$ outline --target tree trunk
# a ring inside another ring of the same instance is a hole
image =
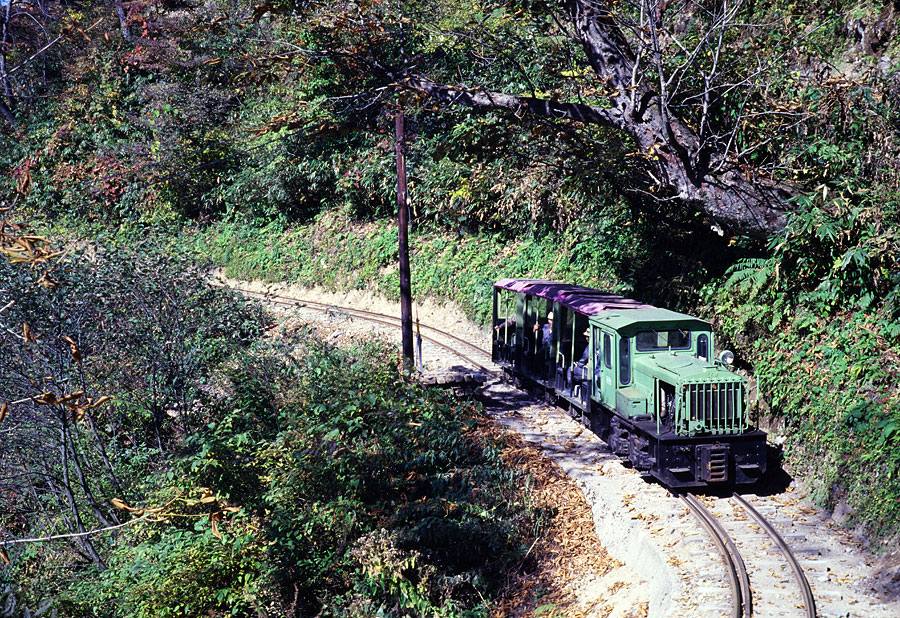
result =
[[[9,122],[13,129],[18,129],[16,119],[11,109],[13,105],[12,92],[12,88],[7,69],[7,47],[9,39],[9,22],[12,0],[8,0],[3,15],[2,29],[0,27],[0,80],[2,80],[3,95],[7,102],[0,99],[0,112],[4,117]]]
[[[68,456],[67,439],[63,428],[60,431],[60,445],[61,457],[60,461],[63,474],[62,485],[74,523],[74,531],[83,534],[87,531],[82,521],[77,502],[72,490],[69,472],[69,460]],[[83,549],[95,564],[102,569],[106,570],[106,565],[100,557],[89,537],[86,534],[78,539]]]
[[[98,432],[91,416],[87,414],[86,419],[98,453],[109,475],[116,492],[121,496],[124,496],[124,490],[121,485],[111,461],[107,453],[105,445]]]
[[[722,227],[763,237],[782,228],[786,224],[785,203],[791,192],[788,186],[760,178],[734,164],[722,160],[721,155],[702,146],[698,137],[686,124],[668,114],[657,93],[651,90],[647,83],[634,81],[635,53],[617,25],[612,14],[604,4],[581,0],[567,0],[566,7],[588,60],[596,74],[607,82],[607,88],[615,93],[610,97],[612,126],[629,133],[645,153],[657,156],[657,169],[661,175],[660,182],[666,184],[678,198],[697,207]]]
[[[133,44],[134,40],[127,22],[127,16],[121,3],[116,0],[113,0],[113,5],[120,24],[120,30],[125,41]]]
[[[15,117],[6,105],[1,99],[0,102],[0,112],[13,128],[14,129],[18,129],[18,125]]]
[[[9,105],[12,105],[10,98],[12,94],[12,90],[8,73],[7,72],[7,49],[9,38],[9,22],[12,0],[8,0],[2,18],[2,27],[0,27],[0,78],[2,78],[3,95],[10,101]]]
[[[106,517],[91,488],[81,462],[81,455],[77,446],[72,432],[68,430],[69,425],[64,425],[64,438],[68,439],[69,455],[72,463],[74,467],[79,484],[93,512],[95,517],[102,526],[109,527],[120,522],[113,512],[112,519]],[[73,430],[76,427],[72,425]]]

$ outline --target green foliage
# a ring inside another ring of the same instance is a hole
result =
[[[7,282],[2,303],[4,327],[0,349],[0,402],[11,402],[4,423],[4,446],[0,468],[0,491],[15,505],[16,514],[0,522],[5,537],[79,534],[77,546],[62,541],[14,546],[8,575],[21,586],[22,602],[36,608],[70,584],[61,574],[92,566],[101,568],[116,539],[108,535],[83,535],[85,531],[116,526],[128,518],[116,508],[116,500],[141,501],[160,484],[155,474],[180,442],[204,418],[196,403],[212,369],[261,332],[262,316],[258,309],[237,300],[231,293],[209,287],[196,264],[182,256],[165,254],[150,237],[131,247],[80,242],[53,263],[48,275],[51,286],[35,284],[36,274],[5,259],[0,262],[0,276]]]
[[[615,271],[621,259],[636,243],[628,228],[611,221],[574,227],[558,237],[552,235],[510,241],[500,234],[457,235],[448,239],[446,231],[438,227],[421,227],[412,234],[411,244],[414,297],[432,296],[455,301],[476,321],[486,324],[491,310],[491,287],[494,281],[505,276],[530,276],[547,275],[609,289],[628,290]],[[320,285],[330,290],[372,287],[387,298],[398,298],[397,251],[397,232],[395,223],[388,219],[358,224],[340,213],[331,213],[306,226],[286,227],[274,224],[259,229],[246,224],[222,223],[196,236],[195,250],[224,267],[227,275],[240,278],[291,281],[309,286]]]
[[[208,519],[202,518],[193,526],[181,527],[140,524],[119,538],[106,570],[90,574],[73,584],[61,603],[66,615],[179,618],[211,614],[226,617],[264,615],[278,600],[267,578],[265,556],[266,544],[253,523],[242,518],[232,518],[221,540],[212,534]]]
[[[145,0],[128,3],[128,22],[139,42],[126,45],[106,3],[58,4],[13,24],[17,42],[7,50],[7,64],[16,67],[57,35],[60,43],[16,71],[20,134],[0,144],[7,189],[30,177],[31,189],[16,197],[14,216],[27,215],[115,238],[93,267],[66,269],[62,288],[20,299],[8,315],[17,332],[26,318],[43,334],[41,368],[22,371],[19,343],[4,348],[3,388],[27,391],[52,368],[63,384],[84,381],[90,392],[116,391],[117,399],[98,419],[120,477],[139,478],[131,496],[148,496],[169,486],[170,476],[144,474],[176,454],[185,462],[179,472],[263,513],[276,508],[256,488],[273,461],[337,432],[357,436],[362,411],[330,410],[346,424],[289,429],[276,387],[282,369],[228,366],[230,403],[205,401],[220,364],[260,332],[262,317],[228,295],[207,289],[195,264],[155,252],[142,259],[155,224],[196,236],[175,241],[169,251],[189,246],[236,276],[397,294],[392,117],[397,101],[386,96],[384,75],[370,66],[395,67],[408,58],[441,83],[481,84],[507,92],[605,106],[608,100],[583,55],[543,2],[414,2],[306,5],[280,0],[256,6],[207,0],[192,4]],[[679,76],[669,106],[689,124],[768,176],[799,182],[788,228],[766,247],[703,233],[708,223],[652,195],[631,191],[642,165],[631,140],[610,129],[567,126],[526,117],[435,106],[411,96],[403,101],[408,116],[414,295],[457,301],[480,324],[488,320],[491,282],[503,276],[545,276],[621,292],[658,305],[689,310],[700,303],[752,363],[768,411],[788,426],[794,463],[809,458],[824,503],[846,495],[876,531],[894,524],[896,516],[897,340],[900,335],[900,274],[897,269],[900,72],[884,66],[898,46],[878,24],[887,15],[878,3],[767,0],[740,5],[739,22],[758,26],[724,29],[720,49],[691,55],[694,44],[716,41],[713,11],[665,11],[683,49],[666,43],[662,70]],[[332,587],[352,569],[363,569],[369,585],[334,594],[356,599],[334,613],[374,614],[392,601],[418,614],[432,559],[407,547],[410,531],[379,533],[345,517],[368,504],[362,481],[339,496],[329,494],[296,520],[331,543],[351,532],[366,537],[372,560],[319,552],[290,554],[305,574],[330,573]],[[363,456],[330,464],[307,453],[305,462],[334,482],[353,478]],[[73,336],[88,353],[84,369],[72,362],[62,336]],[[726,85],[702,105],[703,73]],[[326,488],[298,476],[294,501]],[[1,270],[12,291],[31,285],[21,272]],[[179,542],[186,548],[213,541],[187,530]],[[866,28],[868,50],[847,27],[860,20]],[[87,430],[72,444],[92,454]],[[109,478],[97,482],[104,498],[115,491]],[[248,611],[236,599],[215,611]],[[263,457],[263,443],[284,448]],[[629,9],[620,3],[617,15],[626,24]],[[753,87],[734,90],[750,74]]]
[[[329,7],[308,20],[296,19],[273,3],[267,18],[213,0],[177,9],[156,0],[145,0],[129,7],[129,22],[142,32],[142,42],[129,50],[115,30],[51,58],[53,67],[69,79],[49,86],[58,90],[23,119],[29,140],[0,147],[0,158],[13,171],[29,166],[33,187],[23,206],[55,220],[120,222],[143,221],[171,222],[183,217],[206,219],[224,214],[263,225],[274,220],[307,222],[326,209],[341,208],[360,218],[384,216],[394,209],[391,109],[362,102],[365,112],[349,114],[340,108],[348,90],[370,87],[343,63],[323,57],[312,63],[296,52],[369,45],[372,37],[352,27],[336,33],[331,19],[342,19],[342,6]],[[607,152],[606,132],[600,132],[588,158],[603,158],[605,175],[589,164],[571,174],[565,162],[585,147],[581,141],[529,122],[521,126],[499,116],[435,109],[410,101],[410,181],[421,202],[413,205],[418,217],[440,224],[495,231],[514,222],[517,230],[561,228],[615,192],[607,174],[621,167],[621,159]],[[571,57],[559,50],[560,32],[522,47],[529,61],[506,54],[486,68],[504,88],[545,91],[573,66]],[[393,19],[393,8],[375,4],[365,8],[366,23],[384,35],[377,42],[379,54],[398,55],[400,38],[434,52],[436,69],[455,72],[472,59],[471,51],[447,55],[444,36],[426,32],[402,33]],[[538,13],[531,21],[516,19],[507,7],[485,7],[479,26],[491,40],[528,39],[534,28],[552,26],[549,16]],[[405,8],[411,15],[428,16],[445,25],[473,22],[468,4],[415,2]],[[103,12],[99,6],[51,23],[47,27],[84,27]]]
[[[744,351],[755,368],[762,402],[781,421],[793,438],[788,447],[789,462],[806,472],[818,499],[828,506],[843,498],[855,509],[857,520],[879,535],[891,535],[900,521],[900,452],[897,448],[900,423],[896,348],[900,339],[900,276],[895,258],[900,247],[899,233],[900,196],[870,189],[844,187],[840,192],[823,189],[799,200],[800,206],[786,230],[771,241],[769,257],[742,260],[733,266],[721,289],[706,288],[724,334]]]
[[[424,223],[413,231],[410,238],[414,298],[432,297],[457,302],[477,323],[487,323],[491,309],[491,285],[502,277],[549,277],[635,296],[645,301],[684,306],[693,298],[708,272],[722,267],[722,248],[711,239],[700,256],[686,251],[683,239],[673,233],[659,238],[660,223],[633,219],[630,209],[610,206],[601,220],[580,219],[558,234],[536,234],[511,238],[505,233],[466,233]],[[227,221],[195,233],[192,250],[223,267],[227,275],[238,278],[293,282],[308,286],[322,286],[329,290],[372,289],[390,299],[398,298],[397,247],[397,228],[394,220],[354,221],[347,212],[332,211],[303,226],[274,223],[259,228],[246,222]]]
[[[111,550],[108,569],[86,574],[63,595],[63,604],[72,615],[110,616],[192,616],[210,613],[226,616],[317,614],[325,616],[426,615],[452,617],[487,616],[489,598],[503,584],[502,571],[524,551],[523,533],[533,530],[540,519],[520,493],[520,475],[507,469],[498,456],[498,445],[482,440],[474,430],[479,420],[474,406],[400,380],[393,366],[393,353],[383,345],[369,342],[347,351],[331,348],[302,332],[282,334],[280,346],[260,345],[243,358],[225,386],[230,395],[214,403],[213,420],[186,441],[183,456],[161,475],[159,489],[148,496],[148,504],[166,502],[201,485],[215,488],[216,505],[239,505],[240,513],[226,516],[218,525],[219,539],[199,505],[181,507],[184,512],[162,524],[142,523],[130,529]]]

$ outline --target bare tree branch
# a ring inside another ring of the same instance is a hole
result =
[[[29,543],[40,543],[48,541],[64,539],[77,539],[115,530],[149,519],[150,515],[149,513],[120,524],[89,530],[82,531],[75,533],[70,533],[29,538],[15,539],[0,541],[0,546],[10,546]]]

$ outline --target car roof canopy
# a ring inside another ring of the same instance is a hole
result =
[[[512,279],[508,278],[495,282],[494,288],[532,295],[549,300],[586,316],[590,316],[613,310],[644,309],[654,308],[653,306],[615,294],[596,290],[591,288],[548,280],[538,279]]]
[[[601,314],[595,314],[592,322],[606,326],[629,336],[635,332],[642,330],[662,330],[673,329],[710,330],[711,326],[709,322],[690,315],[653,307],[655,308],[641,308],[634,311],[612,311]]]

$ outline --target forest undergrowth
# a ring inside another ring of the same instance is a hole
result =
[[[210,288],[193,261],[156,252],[93,244],[30,269],[3,260],[1,273],[23,293],[3,314],[4,323],[25,324],[23,338],[6,331],[0,362],[0,400],[4,401],[1,491],[3,498],[0,592],[4,616],[44,615],[130,617],[193,616],[376,615],[488,616],[513,568],[532,569],[526,550],[553,517],[552,509],[533,503],[528,476],[502,460],[503,439],[478,429],[483,417],[476,404],[405,381],[398,372],[395,351],[379,341],[361,340],[347,350],[327,345],[305,329],[282,331],[258,307],[224,291]],[[32,285],[39,276],[54,285]]]

